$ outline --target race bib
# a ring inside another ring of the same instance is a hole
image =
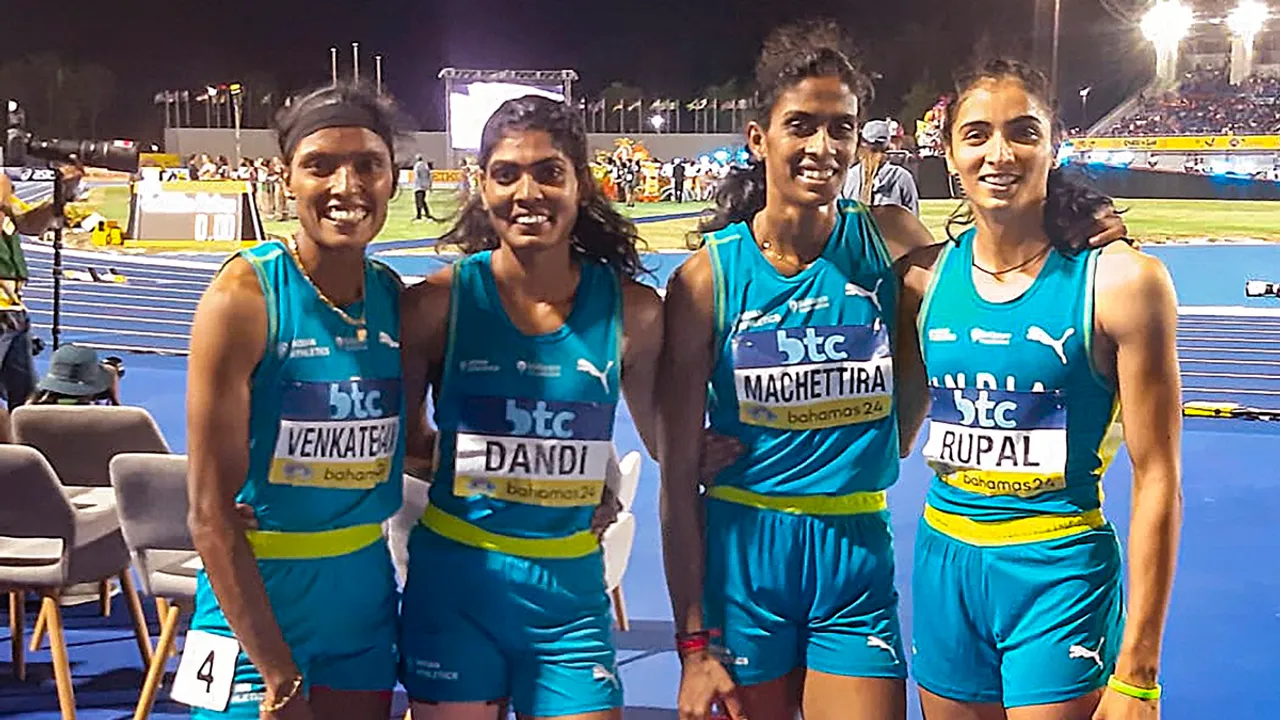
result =
[[[1065,470],[1067,458],[1066,402],[1063,392],[1026,392],[979,389],[935,388],[931,388],[932,399],[924,457],[943,482],[967,491],[990,496],[1003,495],[1030,497],[1065,488]]]
[[[456,439],[454,474],[454,495],[464,497],[483,495],[511,502],[550,507],[594,506],[600,502],[612,449],[613,404],[603,404],[477,396],[464,399]]]
[[[291,382],[284,390],[281,419],[269,475],[270,483],[298,486],[358,490],[368,490],[388,480],[400,430],[400,384],[398,380],[351,380],[342,382]]]
[[[789,430],[802,430],[837,427],[880,420],[889,416],[892,408],[893,382],[892,362],[888,334],[878,319],[873,325],[835,326],[777,329],[746,332],[735,337],[733,344],[734,373],[740,420],[743,424]]]
[[[184,647],[175,676],[171,693],[173,700],[192,707],[197,707],[224,713],[229,703],[234,679],[236,662],[240,652],[240,643],[233,637],[228,637],[197,630],[189,630],[186,635]]]

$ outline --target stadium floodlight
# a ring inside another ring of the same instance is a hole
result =
[[[1194,15],[1190,8],[1177,0],[1159,0],[1146,14],[1141,21],[1141,29],[1144,36],[1158,48],[1175,48],[1188,33],[1194,21]]]
[[[1234,35],[1244,38],[1253,38],[1261,31],[1268,18],[1269,14],[1268,7],[1257,0],[1240,0],[1239,4],[1228,14],[1227,24]]]

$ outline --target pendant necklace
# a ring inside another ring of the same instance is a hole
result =
[[[356,328],[355,334],[357,341],[362,342],[367,339],[366,318],[366,304],[362,302],[359,317],[354,317],[329,298],[318,286],[307,270],[301,259],[296,242],[296,238],[291,236],[286,243],[288,249],[302,274],[322,301],[347,324]],[[363,301],[363,290],[360,297]]]
[[[972,266],[981,272],[999,280],[1005,275],[1025,267],[1033,263],[1046,255],[1052,248],[1052,244],[1047,244],[1044,248],[1028,259],[1014,266],[1000,270],[991,270],[983,267],[976,261],[976,253],[971,261]]]

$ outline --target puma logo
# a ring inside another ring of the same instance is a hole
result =
[[[603,371],[599,370],[593,363],[584,358],[580,358],[577,362],[576,369],[599,379],[606,393],[609,393],[608,376],[608,372],[614,364],[612,360],[607,363]]]
[[[846,283],[845,290],[845,296],[852,296],[863,297],[870,300],[879,312],[884,313],[877,294],[884,279],[880,277],[872,290],[868,290],[852,282]]]
[[[595,664],[592,669],[593,679],[606,681],[611,683],[616,687],[620,687],[620,685],[615,672],[611,671],[602,664]]]
[[[1105,637],[1100,640],[1097,650],[1091,650],[1081,645],[1072,645],[1069,649],[1069,658],[1074,659],[1088,659],[1092,660],[1097,664],[1099,668],[1105,670],[1105,666],[1101,656],[1102,649],[1105,642]]]
[[[1064,348],[1066,340],[1074,334],[1076,328],[1069,328],[1065,331],[1060,339],[1055,339],[1046,331],[1037,325],[1033,325],[1028,328],[1026,335],[1026,339],[1030,341],[1039,343],[1049,347],[1054,350],[1064,365],[1068,363]]]
[[[891,644],[876,636],[867,636],[866,641],[867,647],[882,649],[890,653],[893,658],[893,661],[896,665],[899,661],[896,651]]]

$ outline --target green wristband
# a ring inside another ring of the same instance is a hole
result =
[[[1154,688],[1144,688],[1135,686],[1122,681],[1112,674],[1107,683],[1108,687],[1121,694],[1141,700],[1155,700],[1161,697],[1162,687],[1157,683]]]

